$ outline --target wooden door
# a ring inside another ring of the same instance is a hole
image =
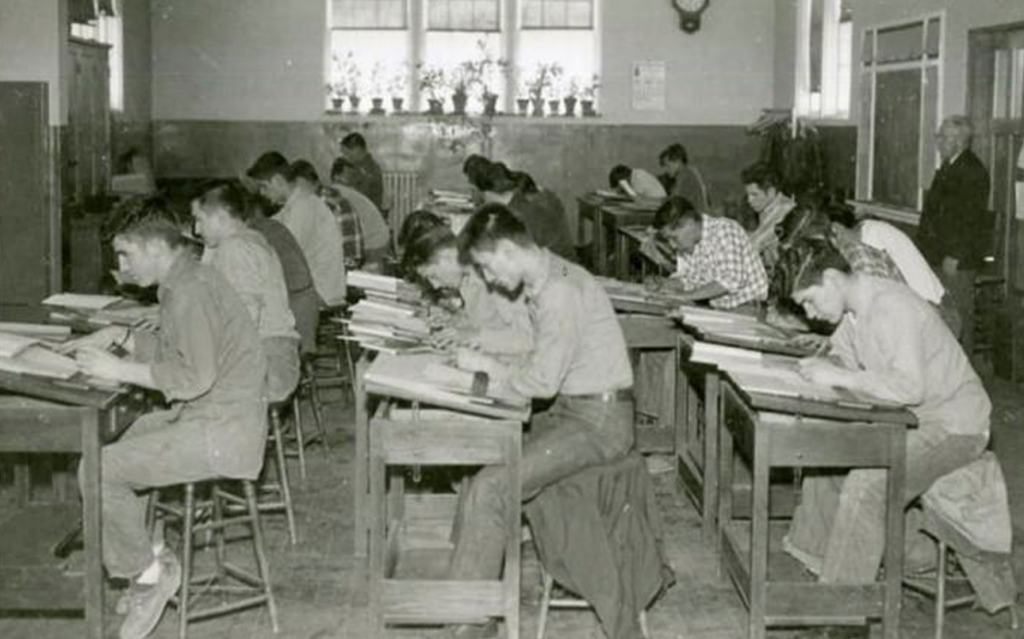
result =
[[[69,109],[64,152],[64,194],[66,201],[81,202],[87,197],[102,194],[108,191],[111,172],[110,116],[109,95],[108,44],[73,40],[69,44],[71,63],[71,80],[69,94]]]
[[[1015,219],[1015,188],[1017,159],[1024,141],[1024,23],[970,32],[969,43],[969,113],[976,128],[974,149],[990,171],[992,185],[990,207],[996,214],[995,255],[1000,272],[1005,278],[1011,291],[1024,292],[1024,260],[1021,255],[1024,244],[1024,230],[1019,219]]]
[[[0,308],[3,319],[16,319],[28,306],[37,304],[59,285],[60,262],[57,243],[59,224],[50,193],[52,159],[49,139],[47,84],[35,82],[0,82]]]

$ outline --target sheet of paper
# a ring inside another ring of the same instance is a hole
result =
[[[123,299],[117,296],[71,293],[59,293],[46,298],[42,303],[46,305],[57,306],[80,310],[99,310],[107,307]]]
[[[666,107],[666,70],[667,66],[665,60],[644,60],[634,62],[632,72],[632,109],[640,111],[664,111]]]
[[[12,358],[18,356],[28,348],[38,343],[39,339],[16,334],[3,332],[5,333],[0,333],[0,357]]]
[[[76,374],[79,369],[77,362],[71,358],[48,350],[40,346],[30,346],[14,357],[0,357],[0,370],[22,374],[28,374],[59,379],[68,379]]]

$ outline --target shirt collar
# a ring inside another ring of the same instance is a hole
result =
[[[531,286],[527,286],[524,290],[524,295],[529,299],[534,299],[539,296],[550,280],[551,273],[555,266],[555,256],[546,249],[542,248],[543,257],[541,264],[538,278]]]
[[[162,301],[167,292],[172,290],[196,267],[197,263],[194,255],[189,249],[185,249],[175,260],[172,264],[166,276],[160,284],[157,291],[158,299]]]

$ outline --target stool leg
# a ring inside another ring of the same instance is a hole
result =
[[[271,409],[270,416],[277,474],[282,498],[284,504],[291,545],[296,545],[297,540],[294,511],[293,507],[287,468],[284,453],[284,444],[281,429],[280,412],[276,409]]]
[[[946,607],[946,577],[947,547],[944,541],[938,539],[937,550],[938,554],[937,569],[936,599],[935,618],[935,635],[936,639],[942,639],[944,630],[944,619]]]
[[[300,477],[304,483],[307,475],[306,471],[305,446],[301,410],[300,395],[303,389],[299,388],[293,396],[292,403],[292,407],[296,440],[297,452],[300,469]]]
[[[314,377],[309,385],[309,390],[313,417],[320,439],[321,444],[325,452],[330,450],[326,436],[326,432],[323,421],[322,408],[322,403],[319,392],[319,388]]]
[[[224,504],[222,495],[218,487],[214,486],[212,490],[212,510],[213,524],[212,528],[215,545],[216,575],[218,580],[223,579],[226,575],[226,571],[224,567],[226,559],[225,542],[225,527],[223,526],[224,514]]]
[[[179,596],[179,639],[187,639],[187,632],[190,582],[192,569],[193,537],[193,528],[195,512],[195,485],[189,482],[185,487],[185,494],[183,510],[183,535],[182,567],[182,579]]]
[[[269,567],[265,552],[264,540],[254,484],[250,481],[243,481],[243,487],[250,518],[258,570],[260,579],[263,584],[265,594],[267,598],[267,604],[273,631],[276,635],[279,629],[277,610],[271,587]]]
[[[536,639],[544,639],[553,585],[553,579],[549,573],[542,567],[542,594],[541,603],[538,620]]]

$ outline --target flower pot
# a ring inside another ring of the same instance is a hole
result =
[[[563,99],[564,105],[564,113],[566,117],[575,117],[575,110],[577,102],[577,98],[569,96]]]
[[[489,94],[484,96],[484,114],[488,116],[492,116],[496,115],[496,112],[498,96],[494,94]]]
[[[373,115],[382,115],[385,113],[383,108],[384,100],[383,98],[372,98],[372,108],[370,112]]]
[[[359,106],[361,99],[356,96],[349,96],[350,108],[350,113],[359,113]]]
[[[548,107],[549,115],[553,116],[557,116],[559,114],[560,102],[559,100],[548,100]]]
[[[428,113],[436,115],[443,114],[443,100],[437,99],[428,99]]]
[[[457,92],[452,94],[453,110],[454,115],[464,115],[466,111],[465,111],[468,100],[468,95],[463,92]]]
[[[338,111],[343,110],[344,99],[342,98],[331,98],[332,109]]]
[[[593,117],[597,115],[596,111],[594,110],[593,105],[594,104],[592,100],[582,100],[580,104],[582,108],[582,115],[585,117]]]
[[[528,111],[530,100],[525,98],[521,98],[516,100],[518,114],[522,116],[526,116]]]
[[[531,115],[537,117],[542,117],[544,114],[544,100],[539,98],[535,98],[531,100],[532,106],[532,110]]]
[[[394,97],[391,99],[392,107],[392,113],[402,113],[403,107],[404,99],[399,97]]]

